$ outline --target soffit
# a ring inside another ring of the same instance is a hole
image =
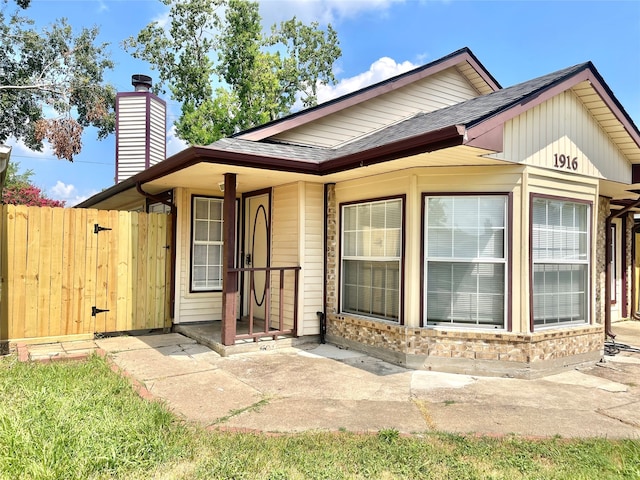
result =
[[[503,161],[482,157],[490,151],[464,146],[457,146],[429,153],[424,153],[403,158],[321,176],[316,175],[282,171],[269,170],[212,163],[199,163],[144,184],[144,190],[154,193],[177,187],[181,187],[204,191],[211,190],[220,192],[218,184],[224,181],[224,173],[235,173],[237,177],[237,193],[244,193],[270,187],[302,181],[313,183],[334,183],[416,167],[473,166],[504,164]]]
[[[589,110],[591,114],[620,150],[629,160],[632,163],[640,163],[640,148],[631,136],[622,123],[594,88],[590,81],[583,81],[574,86],[572,90]]]

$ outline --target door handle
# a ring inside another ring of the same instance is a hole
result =
[[[252,261],[251,254],[246,254],[245,257],[245,264],[247,265],[251,265]]]

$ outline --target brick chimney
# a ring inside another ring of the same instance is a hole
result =
[[[119,92],[116,97],[116,161],[115,182],[118,183],[136,174],[165,159],[166,155],[166,102],[150,92],[152,78],[146,75],[137,74],[132,76],[132,82],[135,92]]]

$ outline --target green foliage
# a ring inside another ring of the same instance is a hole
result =
[[[378,432],[378,437],[379,439],[388,443],[392,443],[396,441],[399,437],[399,431],[395,429],[383,429]]]
[[[317,85],[334,83],[333,64],[341,54],[337,34],[330,25],[323,31],[316,21],[307,26],[294,18],[271,27],[271,34],[265,35],[262,31],[258,3],[245,0],[160,0],[170,7],[169,28],[165,29],[156,22],[148,25],[135,37],[131,37],[124,42],[124,46],[134,57],[149,62],[159,75],[156,91],[165,92],[167,83],[173,98],[182,103],[182,114],[176,124],[178,136],[192,144],[208,144],[220,138],[278,118],[290,112],[298,98],[306,108],[317,104]],[[225,13],[222,19],[218,13],[223,8]]]
[[[5,186],[26,186],[31,185],[31,178],[35,173],[33,170],[29,169],[19,174],[20,168],[20,163],[18,162],[10,161],[7,167],[6,174]]]
[[[40,31],[34,28],[34,22],[17,11],[8,14],[8,0],[3,0],[4,7],[0,10],[0,109],[3,113],[3,120],[0,124],[0,143],[12,136],[23,141],[30,148],[37,151],[43,150],[43,139],[49,139],[57,157],[71,160],[81,149],[80,137],[84,128],[90,125],[98,128],[98,137],[103,138],[115,130],[115,88],[104,83],[103,75],[106,70],[114,67],[107,50],[109,44],[96,42],[99,32],[97,27],[81,29],[77,35],[65,19],[60,19]],[[25,0],[16,2],[21,8],[26,8],[30,2]],[[54,112],[53,118],[45,113],[45,107]]]

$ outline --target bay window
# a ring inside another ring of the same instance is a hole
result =
[[[504,195],[477,195],[437,196],[424,197],[425,227],[425,314],[426,326],[451,325],[490,328],[505,328],[506,321],[507,249],[507,225],[508,197]]]
[[[343,312],[358,314],[399,322],[400,318],[401,265],[403,234],[402,236],[403,203],[401,198],[394,198],[355,204],[342,206],[342,269],[341,308]]]
[[[533,327],[553,326],[588,322],[588,284],[590,263],[589,258],[589,204],[534,196],[532,200],[532,248],[533,279],[532,283],[533,295]]]

